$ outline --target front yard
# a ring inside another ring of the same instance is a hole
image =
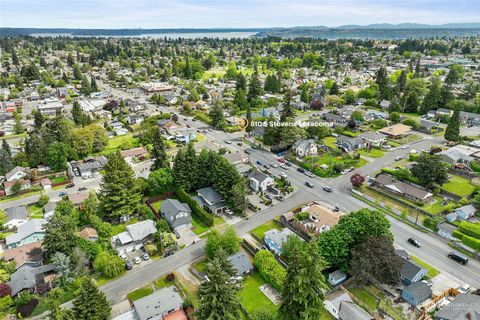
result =
[[[411,257],[410,255],[410,259],[414,261],[415,263],[424,268],[427,270],[427,274],[428,278],[433,278],[440,274],[440,271],[432,266],[423,261],[416,257],[412,255]]]
[[[281,230],[281,228],[279,224],[272,220],[269,221],[259,226],[251,231],[251,233],[260,239],[263,240],[264,236],[265,233],[270,230],[273,229]]]
[[[344,168],[354,167],[355,168],[359,168],[369,162],[363,158],[356,159],[352,156],[344,155],[335,156],[328,153],[326,153],[320,156],[308,156],[304,158],[300,165],[304,168],[309,170],[318,176],[323,177],[335,177],[340,175],[340,173],[334,170],[335,165],[339,165]]]
[[[372,148],[368,151],[364,150],[358,150],[358,153],[365,156],[373,158],[380,158],[384,156],[384,152],[381,150],[377,148]]]

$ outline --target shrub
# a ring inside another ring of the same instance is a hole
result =
[[[458,239],[462,240],[465,235],[457,229],[458,230],[454,230],[452,234],[452,236]]]
[[[9,285],[5,283],[1,283],[3,284],[0,284],[0,298],[11,295],[11,289]]]
[[[468,236],[464,236],[462,240],[462,243],[477,251],[480,251],[480,239],[478,239]]]
[[[172,281],[175,279],[175,275],[173,273],[169,273],[166,277],[167,280],[171,282]]]
[[[464,234],[474,238],[480,239],[480,224],[476,223],[467,222],[465,221],[461,221],[459,225],[459,230]]]
[[[192,214],[202,221],[202,223],[209,227],[213,226],[214,224],[214,218],[212,214],[210,214],[200,207],[197,202],[190,197],[183,189],[179,188],[178,187],[175,191],[176,195],[180,198],[180,200],[188,204],[192,211]]]
[[[254,256],[255,264],[260,274],[264,280],[278,290],[281,290],[282,284],[286,276],[286,272],[284,268],[280,265],[271,252],[267,250],[261,250]]]
[[[27,304],[17,306],[17,314],[20,314],[21,317],[26,317],[30,316],[35,308],[38,304],[39,303],[38,299],[31,299],[31,300],[26,303]]]

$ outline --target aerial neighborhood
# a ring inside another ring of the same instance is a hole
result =
[[[480,36],[445,35],[440,37],[341,37],[337,38],[278,36],[276,30],[246,37],[189,37],[79,36],[8,34],[0,37],[2,51],[0,71],[0,315],[6,319],[148,319],[181,320],[233,319],[270,320],[313,319],[480,320]]]

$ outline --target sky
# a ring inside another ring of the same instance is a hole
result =
[[[130,28],[250,28],[273,27],[310,26],[326,25],[331,27],[348,24],[395,23],[417,23],[434,24],[480,22],[480,0],[315,0],[158,0],[0,0],[0,27],[72,28],[102,28],[107,29]]]

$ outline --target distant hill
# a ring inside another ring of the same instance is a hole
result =
[[[391,39],[417,37],[469,36],[480,35],[480,23],[455,23],[436,25],[432,25],[412,23],[393,24],[385,23],[378,24],[362,25],[344,25],[335,27],[321,26],[306,26],[263,28],[204,28],[200,29],[188,28],[138,29],[86,29],[64,28],[0,28],[0,36],[9,36],[39,34],[62,34],[76,36],[135,36],[153,34],[176,33],[212,33],[235,32],[255,32],[257,37],[276,36],[288,38],[301,37],[309,37],[335,39],[336,38],[371,38],[376,39],[387,38]]]

